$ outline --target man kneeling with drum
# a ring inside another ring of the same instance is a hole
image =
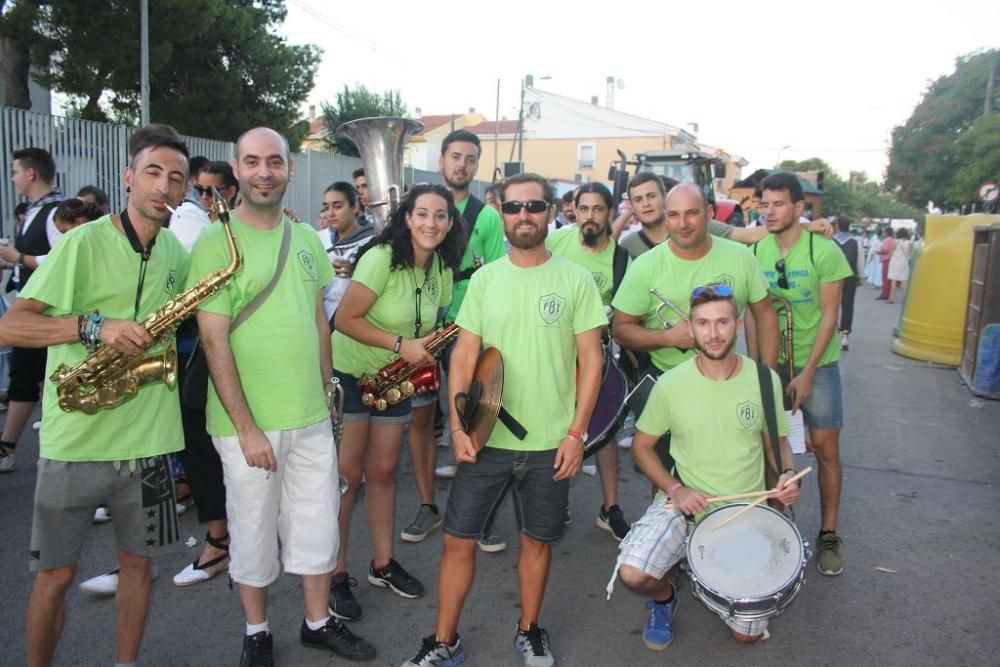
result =
[[[650,597],[648,622],[643,634],[644,645],[653,650],[665,650],[674,637],[670,622],[676,605],[676,587],[667,572],[685,557],[689,533],[696,530],[690,520],[701,521],[711,506],[707,498],[765,490],[766,424],[764,406],[756,362],[733,351],[741,322],[728,285],[698,287],[692,294],[689,323],[699,354],[660,376],[638,421],[631,451],[638,466],[660,491],[621,543],[616,572],[628,587]],[[776,411],[782,473],[777,482],[775,499],[788,506],[799,500],[798,482],[788,482],[794,475],[792,453],[786,438],[788,427],[782,411]],[[744,614],[720,611],[702,596],[708,606],[719,613],[737,640],[754,642],[766,632],[768,612]],[[677,464],[673,472],[666,470],[654,450],[655,442],[668,430],[672,432],[671,452]],[[804,561],[800,543],[793,549],[784,540],[781,548],[800,561],[794,589],[797,593]],[[716,532],[746,530],[750,517],[741,516]],[[795,528],[780,515],[765,507],[756,507],[750,511],[771,514],[797,535]],[[782,405],[780,381],[770,370],[775,405]],[[734,558],[725,559],[734,565],[744,561],[738,547]],[[608,586],[609,597],[615,578]]]

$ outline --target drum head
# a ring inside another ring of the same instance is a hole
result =
[[[687,548],[688,564],[692,574],[708,588],[729,599],[759,599],[779,593],[798,577],[804,564],[802,541],[797,528],[782,514],[766,506],[756,506],[716,531],[712,529],[725,519],[743,508],[747,504],[726,505],[709,513],[692,531]]]

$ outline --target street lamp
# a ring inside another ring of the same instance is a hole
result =
[[[519,109],[518,142],[518,162],[522,164],[523,170],[523,141],[524,119],[524,108],[525,90],[529,87],[533,87],[533,76],[527,73],[521,80],[521,92]],[[552,77],[549,75],[539,76],[539,80],[551,80]]]

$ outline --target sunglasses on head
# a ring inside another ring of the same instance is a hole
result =
[[[696,287],[691,294],[691,298],[693,299],[703,295],[708,296],[730,297],[733,296],[733,288],[727,284],[709,284],[704,286]]]
[[[520,213],[521,209],[525,209],[530,213],[536,214],[544,212],[549,208],[549,203],[544,200],[535,199],[526,201],[506,201],[501,204],[501,210],[504,214],[513,215]]]
[[[775,264],[775,269],[778,274],[778,287],[782,289],[788,289],[789,285],[787,276],[785,259],[781,258]]]

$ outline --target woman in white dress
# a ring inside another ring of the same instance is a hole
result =
[[[896,243],[889,263],[888,276],[890,283],[890,290],[889,303],[894,303],[896,290],[905,291],[906,283],[909,279],[910,267],[909,263],[912,252],[912,245],[908,229],[901,228],[896,231]]]
[[[874,233],[868,238],[866,248],[866,262],[864,274],[865,280],[868,285],[876,289],[880,289],[882,285],[881,270],[881,263],[877,251],[882,239],[878,233]]]

